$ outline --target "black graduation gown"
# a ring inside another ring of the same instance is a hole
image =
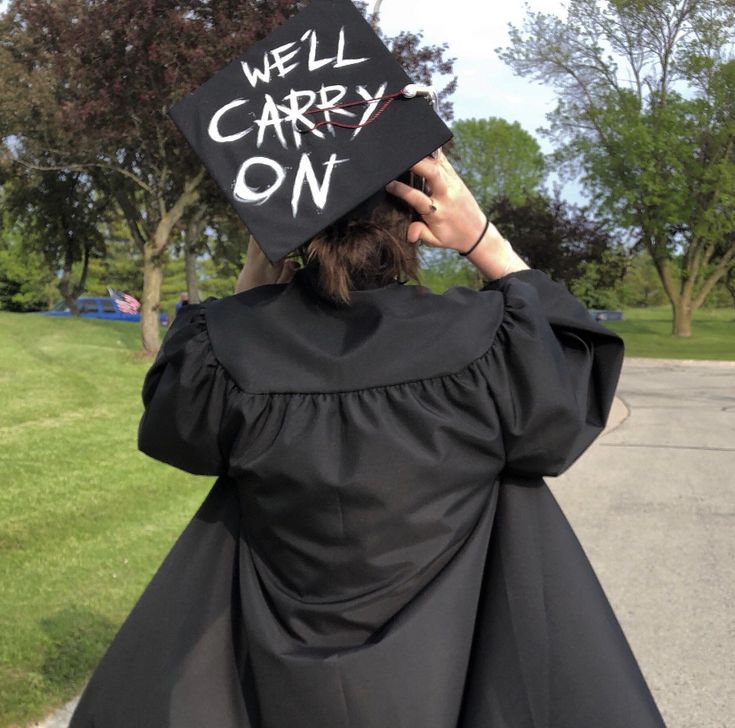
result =
[[[198,512],[179,538],[94,672],[71,722],[71,728],[645,728],[664,725],[619,625],[581,548],[541,476],[562,473],[604,428],[621,368],[624,346],[616,335],[592,321],[581,303],[543,273],[532,270],[507,275],[478,292],[458,287],[441,296],[401,283],[353,292],[353,306],[339,308],[320,298],[305,272],[288,285],[267,286],[184,309],[176,319],[144,384],[139,446],[149,455],[191,472],[220,476]]]

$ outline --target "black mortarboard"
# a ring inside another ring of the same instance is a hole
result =
[[[309,6],[224,68],[169,112],[270,260],[275,262],[359,205],[448,140],[452,135],[424,97],[407,98],[400,93],[411,80],[350,0],[313,0]]]

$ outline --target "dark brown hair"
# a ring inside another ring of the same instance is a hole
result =
[[[419,259],[418,246],[407,241],[407,231],[412,219],[412,209],[400,199],[384,197],[367,212],[356,211],[340,219],[299,249],[303,261],[306,266],[316,272],[320,292],[334,302],[346,305],[350,304],[350,290],[368,287],[380,287],[397,280],[403,281],[412,280],[419,282]]]

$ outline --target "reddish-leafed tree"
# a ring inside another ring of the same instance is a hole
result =
[[[219,0],[215,3],[204,0],[18,0],[10,5],[5,17],[3,56],[9,62],[2,75],[2,120],[12,153],[23,163],[33,167],[95,172],[116,200],[128,224],[132,236],[143,252],[144,272],[142,338],[144,350],[154,353],[159,347],[158,314],[164,258],[174,230],[189,209],[197,203],[205,177],[204,170],[167,116],[168,109],[246,47],[260,39],[294,12],[296,3],[291,0]]]
[[[612,287],[625,271],[624,256],[618,238],[606,223],[594,219],[587,210],[578,208],[558,198],[549,198],[543,195],[533,195],[520,204],[505,197],[497,198],[489,208],[490,217],[505,237],[509,239],[531,267],[542,270],[555,279],[563,281],[569,286],[581,273],[583,264],[591,262],[602,264],[605,260],[614,262],[605,266],[602,273],[604,287]]]
[[[193,225],[194,231],[223,211],[212,200],[222,199],[206,187],[211,184],[203,168],[168,117],[167,110],[243,50],[259,40],[297,11],[301,3],[291,0],[13,0],[2,18],[0,50],[0,131],[7,152],[19,163],[37,170],[60,170],[89,173],[117,203],[143,256],[142,337],[144,350],[154,353],[159,347],[158,313],[164,260],[174,233]],[[405,33],[386,41],[418,81],[428,81],[432,73],[451,74],[452,62],[444,59],[445,48],[422,45],[421,35]]]

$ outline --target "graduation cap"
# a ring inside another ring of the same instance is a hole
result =
[[[270,260],[276,262],[383,189],[389,182],[449,140],[452,134],[395,59],[350,0],[313,0],[310,5],[232,62],[171,109],[170,114]]]

